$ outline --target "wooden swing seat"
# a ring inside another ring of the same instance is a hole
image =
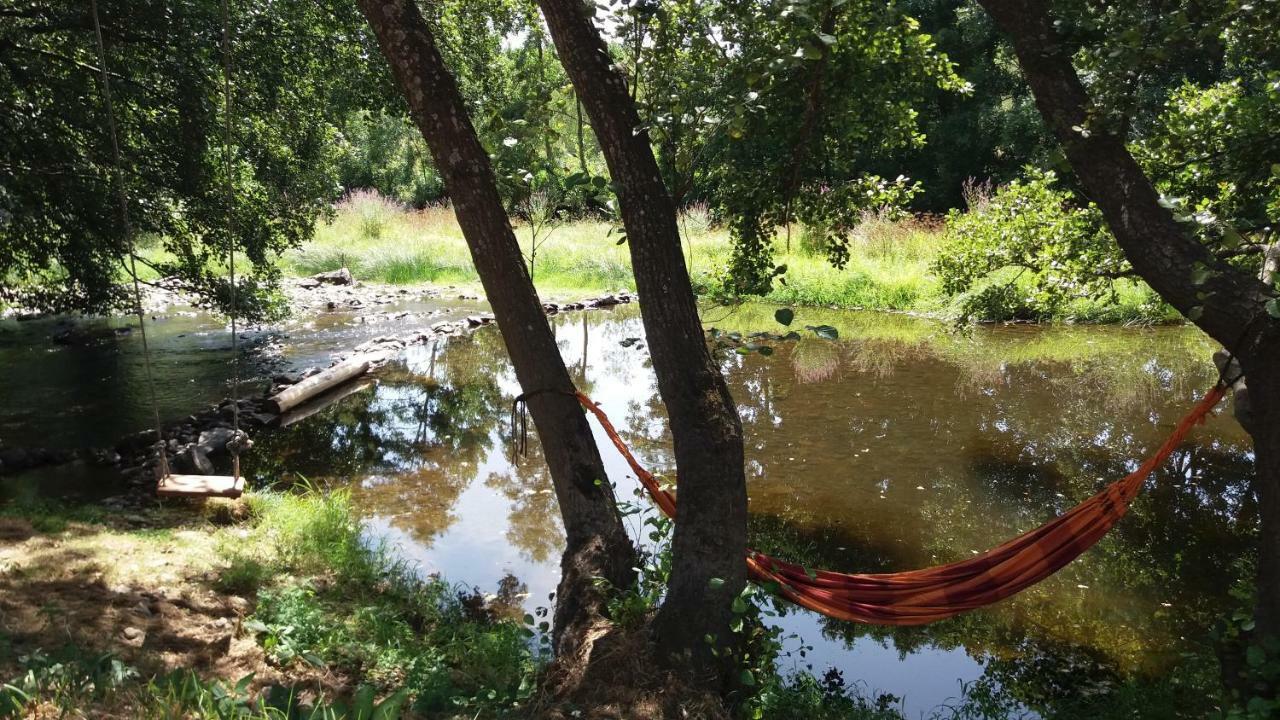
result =
[[[161,478],[157,486],[157,494],[161,496],[174,497],[214,497],[237,498],[242,495],[244,487],[243,477],[169,474]]]

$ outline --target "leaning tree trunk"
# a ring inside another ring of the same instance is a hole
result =
[[[531,280],[499,196],[489,157],[478,139],[453,76],[446,67],[429,28],[413,0],[360,0],[360,5],[408,103],[410,113],[432,153],[436,168],[442,175],[477,270],[491,304],[521,387],[526,391],[551,391],[531,396],[528,403],[548,463],[567,536],[555,614],[555,648],[561,659],[588,651],[579,642],[591,635],[586,630],[602,617],[604,598],[593,580],[603,578],[619,588],[632,584],[635,553],[624,530],[605,471],[582,408],[570,393],[573,386]]]
[[[1161,207],[1156,190],[1128,149],[1124,138],[1110,128],[1096,125],[1093,104],[1071,61],[1071,52],[1057,31],[1046,0],[978,0],[1009,37],[1042,117],[1062,146],[1081,185],[1102,212],[1117,241],[1137,273],[1170,304],[1183,313],[1238,358],[1248,378],[1258,473],[1255,484],[1261,521],[1257,577],[1256,638],[1280,637],[1280,366],[1280,323],[1264,310],[1272,291],[1255,276],[1217,259],[1177,223],[1168,209]],[[1208,281],[1199,284],[1194,278],[1197,264],[1209,269]]]
[[[718,665],[705,638],[712,635],[721,646],[731,646],[731,601],[744,587],[747,507],[741,426],[736,407],[706,342],[682,251],[674,203],[662,181],[648,138],[623,79],[593,23],[594,5],[576,0],[539,0],[557,51],[586,109],[618,191],[647,338],[661,395],[668,411],[677,467],[678,507],[673,540],[673,565],[667,596],[654,622],[662,658],[687,657],[712,678]]]

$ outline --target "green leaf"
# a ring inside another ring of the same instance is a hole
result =
[[[774,313],[775,320],[783,326],[789,326],[792,322],[794,320],[795,314],[793,310],[789,308],[780,308]]]
[[[1205,307],[1197,305],[1189,309],[1185,314],[1188,320],[1195,321],[1199,320],[1203,316],[1204,308]]]
[[[1246,652],[1246,656],[1247,664],[1251,667],[1259,667],[1265,663],[1266,659],[1266,655],[1262,648],[1256,645],[1250,645]]]
[[[1191,277],[1192,284],[1198,287],[1202,285],[1212,276],[1212,269],[1202,263],[1197,262],[1192,268]]]
[[[401,716],[401,710],[409,698],[409,688],[401,688],[380,702],[370,718],[370,720],[395,720]]]
[[[740,676],[740,683],[745,686],[750,687],[754,687],[756,682],[754,675],[750,669],[742,669]]]
[[[731,607],[732,612],[736,614],[741,614],[745,613],[747,609],[747,605],[744,598],[740,596],[734,598]]]
[[[1227,249],[1235,249],[1241,247],[1245,242],[1245,240],[1239,231],[1233,226],[1229,224],[1225,224],[1223,230],[1223,246]]]
[[[1265,308],[1269,315],[1274,318],[1280,319],[1280,298],[1275,298],[1266,303]]]
[[[717,590],[723,587],[726,581],[722,578],[714,577],[708,581],[708,587],[713,590]]]

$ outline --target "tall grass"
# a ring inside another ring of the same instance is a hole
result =
[[[972,298],[944,296],[930,267],[945,243],[945,226],[935,217],[896,219],[883,212],[866,212],[848,238],[849,259],[843,268],[832,267],[818,239],[826,234],[793,227],[793,250],[787,253],[784,230],[775,239],[775,262],[788,267],[765,300],[780,304],[918,312],[946,316],[971,316]],[[285,256],[285,270],[301,276],[348,266],[358,279],[396,284],[419,283],[474,285],[479,283],[466,243],[448,204],[413,211],[370,192],[352,193],[338,205],[333,221],[318,229],[315,240]],[[609,222],[586,220],[558,225],[539,234],[535,282],[544,296],[577,297],[634,288],[629,252]],[[685,256],[696,288],[715,291],[733,248],[727,229],[716,225],[706,205],[692,205],[683,211],[678,222]],[[1169,321],[1178,317],[1142,283],[1120,281],[1114,301],[1075,300],[1050,319],[1110,323]],[[527,257],[530,229],[525,221],[516,219],[515,232]],[[966,190],[971,203],[982,204],[988,191],[980,185]]]
[[[287,271],[303,276],[346,266],[360,279],[398,284],[421,282],[474,285],[478,280],[464,238],[449,205],[435,206],[419,210],[404,209],[371,193],[353,193],[338,205],[333,222],[319,228],[314,241],[284,257]],[[907,309],[932,301],[937,291],[926,267],[939,241],[936,228],[914,224],[893,223],[871,214],[852,239],[853,257],[846,269],[833,269],[824,257],[799,247],[791,254],[784,253],[779,239],[777,261],[790,267],[786,279],[768,299],[776,302]],[[628,250],[608,222],[585,220],[557,226],[538,248],[536,283],[545,294],[584,295],[634,288]],[[732,246],[726,229],[715,226],[706,205],[694,205],[682,212],[679,224],[686,258],[696,282],[703,286],[727,260]],[[515,231],[523,244],[530,233],[523,221],[516,220]]]

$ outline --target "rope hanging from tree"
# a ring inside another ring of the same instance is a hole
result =
[[[240,452],[252,445],[240,428],[239,407],[240,364],[237,320],[238,310],[235,274],[235,250],[233,216],[231,93],[231,53],[228,0],[221,0],[222,28],[224,124],[223,150],[225,166],[226,225],[229,280],[231,338],[234,368],[231,389],[233,435],[227,446],[233,461],[232,477],[173,475],[168,461],[145,322],[134,235],[129,213],[129,205],[117,124],[111,90],[105,43],[97,0],[89,0],[100,66],[101,88],[112,154],[113,173],[129,264],[127,268],[132,281],[134,310],[138,320],[143,352],[146,381],[157,439],[158,469],[157,493],[168,495],[201,496],[214,495],[237,497],[242,493],[243,483],[240,471]]]

